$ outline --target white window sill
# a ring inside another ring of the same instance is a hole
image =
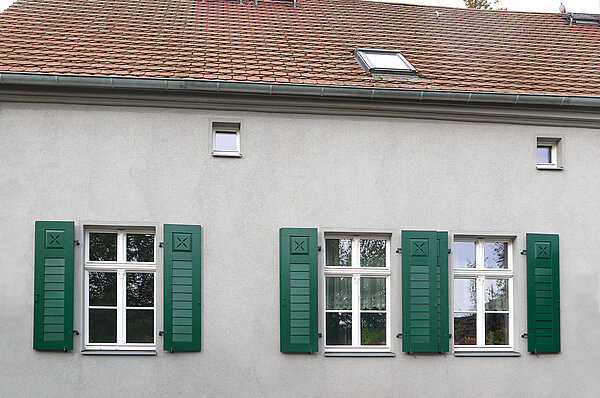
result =
[[[238,152],[225,152],[213,151],[211,154],[216,157],[242,157],[242,154]]]
[[[518,352],[512,351],[455,351],[453,356],[460,357],[519,357],[522,355]]]
[[[87,349],[80,352],[84,355],[132,355],[153,356],[157,354],[156,349],[140,350],[107,350],[105,349],[103,350]]]
[[[565,170],[563,169],[565,168],[552,165],[541,165],[539,164],[535,167],[539,170],[549,170],[560,171]]]
[[[323,356],[332,357],[394,357],[397,355],[392,352],[372,352],[344,351],[346,352],[338,351],[325,351]]]

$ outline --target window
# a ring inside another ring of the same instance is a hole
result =
[[[513,325],[512,280],[513,276],[512,265],[512,244],[510,240],[498,239],[456,239],[453,246],[454,278],[454,343],[455,351],[465,350],[510,350],[513,345]]]
[[[538,169],[561,169],[560,158],[560,139],[556,138],[548,138],[538,137],[537,140],[536,156]]]
[[[213,122],[212,126],[213,140],[213,156],[222,156],[239,157],[241,156],[240,149],[240,123]]]
[[[370,236],[340,236],[326,235],[325,242],[324,292],[325,296],[325,347],[327,351],[365,351],[378,352],[390,350],[389,288],[390,278],[389,255],[389,239],[384,237]]]
[[[405,74],[413,75],[417,73],[416,69],[403,57],[400,51],[396,50],[370,49],[364,49],[358,48],[355,52],[356,59],[363,68],[365,70],[374,74],[389,74],[393,75],[398,74]]]
[[[153,229],[120,229],[88,228],[85,233],[86,238],[85,253],[85,332],[86,349],[114,349],[125,349],[130,350],[155,348],[155,294],[156,288],[155,233]]]

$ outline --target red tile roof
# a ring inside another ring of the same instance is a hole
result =
[[[0,15],[0,71],[95,75],[127,76],[352,86],[600,96],[600,24],[569,24],[561,14],[475,10],[354,0],[299,0],[296,9],[290,0],[245,0],[243,5],[236,0],[19,0]],[[358,47],[398,49],[419,72],[418,77],[395,78],[372,76],[360,67],[351,52]]]

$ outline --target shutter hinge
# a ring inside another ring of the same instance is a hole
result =
[[[174,351],[173,347],[171,347],[169,351],[171,353],[175,352]]]
[[[402,338],[402,333],[397,333],[396,336],[396,338]]]
[[[81,245],[80,244],[79,240],[74,240],[74,244],[77,246]]]
[[[159,331],[159,336],[163,336],[164,335],[164,331],[160,330],[162,331]]]
[[[451,253],[451,249],[449,247],[448,252],[449,255]]]
[[[521,251],[520,254],[523,255],[527,255],[527,250],[525,249]]]
[[[35,296],[35,303],[39,303],[39,293],[36,293]]]
[[[527,338],[528,337],[528,333],[522,333],[521,336],[521,338]]]
[[[396,251],[396,253],[401,253],[402,249],[403,248],[397,248]]]
[[[73,330],[73,334],[75,335],[79,335],[81,333],[77,330]]]
[[[164,245],[164,242],[159,242],[159,246],[161,249]]]
[[[322,247],[321,246],[317,246],[317,249],[319,252],[322,251]]]
[[[318,335],[318,338],[322,338],[322,333],[320,332],[316,335]]]
[[[451,339],[452,339],[453,335],[452,337],[452,333],[450,333],[449,335],[448,333],[448,338]]]
[[[63,352],[67,352],[68,350],[66,346],[63,346]]]

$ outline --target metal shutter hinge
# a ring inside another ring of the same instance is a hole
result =
[[[396,336],[396,338],[402,338],[402,333],[397,333]]]
[[[159,336],[163,336],[164,335],[164,331],[160,330],[162,331],[159,331]]]
[[[322,338],[322,334],[320,331],[318,334],[319,339],[320,338]]]
[[[525,250],[527,249],[523,250],[519,253],[522,255],[527,255],[527,250]]]
[[[402,249],[403,248],[397,248],[396,251],[396,253],[401,253]]]
[[[522,335],[521,333],[521,338],[527,338],[528,337],[528,333],[523,333]]]
[[[317,248],[319,252],[322,251],[322,247],[321,246],[317,246]]]
[[[164,245],[164,242],[159,242],[159,246],[161,249]]]
[[[79,335],[81,333],[77,330],[73,330],[73,334],[75,335]]]
[[[74,240],[74,244],[77,246],[81,245],[80,244],[79,240]]]

